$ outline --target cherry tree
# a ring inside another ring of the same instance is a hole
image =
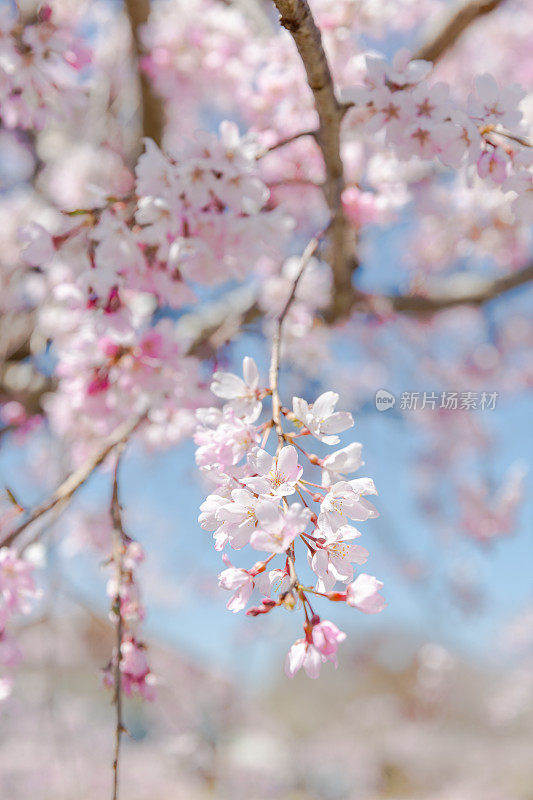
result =
[[[364,465],[362,444],[350,439],[351,408],[384,399],[420,437],[419,473],[412,476],[420,512],[437,534],[452,530],[485,545],[513,531],[520,508],[525,471],[510,463],[498,487],[485,474],[487,455],[495,447],[489,418],[501,393],[519,395],[530,385],[531,224],[533,197],[531,14],[520,0],[472,0],[451,11],[443,1],[277,0],[225,3],[220,0],[125,0],[124,4],[52,2],[4,7],[0,22],[0,146],[6,151],[3,184],[0,412],[3,447],[42,448],[35,470],[42,500],[31,506],[9,484],[4,487],[0,537],[1,694],[8,698],[19,651],[11,635],[13,619],[30,613],[39,600],[35,546],[96,470],[107,476],[109,506],[95,514],[86,550],[100,552],[108,577],[109,613],[117,635],[102,676],[116,707],[113,796],[117,798],[124,694],[154,700],[157,680],[143,633],[145,610],[140,565],[151,553],[128,534],[121,494],[122,465],[133,441],[154,452],[194,440],[198,475],[206,489],[195,535],[208,531],[221,558],[219,586],[228,592],[227,609],[254,617],[294,610],[301,615],[303,635],[288,647],[284,672],[317,678],[324,663],[333,662],[346,635],[333,620],[339,604],[373,615],[395,601],[372,572],[372,550],[365,547],[378,513],[396,514],[394,497],[371,501],[377,490],[371,477],[353,477]],[[413,388],[396,399],[389,392],[406,351]],[[245,349],[241,378],[236,349]]]

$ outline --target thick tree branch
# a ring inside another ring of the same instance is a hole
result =
[[[431,39],[423,45],[413,57],[419,59],[435,62],[448,50],[454,45],[468,26],[477,19],[491,12],[500,6],[504,0],[469,0],[468,2],[462,3],[446,21],[442,27],[438,29]]]
[[[470,305],[479,306],[496,298],[513,289],[533,281],[533,263],[523,268],[496,279],[485,279],[476,275],[466,276],[462,275],[458,276],[455,287],[453,278],[448,280],[449,288],[425,295],[402,295],[385,297],[384,300],[389,302],[395,312],[422,316],[431,315],[439,311],[463,305]],[[465,288],[465,277],[472,284]]]
[[[348,224],[343,212],[342,195],[345,185],[343,165],[340,153],[340,131],[344,110],[336,98],[332,76],[323,47],[321,35],[306,0],[273,0],[281,16],[280,22],[292,35],[307,75],[308,84],[312,91],[319,122],[316,138],[323,155],[326,177],[323,189],[330,214],[329,241],[330,245],[329,262],[333,272],[334,288],[332,303],[328,316],[332,321],[346,315],[353,297],[352,274],[357,266],[355,232]]]
[[[159,145],[161,144],[164,120],[164,112],[162,100],[155,93],[149,78],[141,68],[140,61],[143,54],[143,49],[140,34],[141,27],[147,22],[150,12],[150,0],[124,0],[124,6],[130,25],[138,71],[141,103],[143,136],[151,138]]]
[[[349,312],[384,314],[397,313],[423,318],[447,309],[464,305],[479,306],[503,295],[508,291],[533,282],[533,263],[521,269],[496,279],[485,279],[478,275],[465,275],[449,276],[444,287],[425,294],[386,294],[364,293],[355,288]],[[189,342],[187,353],[203,357],[213,356],[219,348],[231,340],[242,326],[257,321],[263,313],[254,293],[250,290],[236,290],[223,299],[203,310],[201,314],[189,314],[180,321],[180,334]]]

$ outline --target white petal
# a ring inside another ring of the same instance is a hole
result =
[[[258,369],[254,360],[250,357],[246,356],[243,361],[243,374],[244,380],[248,387],[252,389],[257,389],[259,382],[259,374]]]
[[[314,416],[322,420],[330,416],[333,412],[335,406],[339,399],[339,395],[331,390],[320,395],[314,403],[312,408]]]
[[[217,371],[214,373],[211,388],[212,393],[223,399],[230,399],[241,396],[246,393],[247,388],[242,379],[231,373]]]

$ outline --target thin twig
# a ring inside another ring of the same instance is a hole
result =
[[[28,515],[25,521],[20,524],[0,541],[0,547],[11,545],[28,526],[61,503],[65,507],[76,491],[82,486],[95,470],[116,447],[127,440],[136,429],[146,418],[146,414],[140,414],[130,419],[120,425],[104,440],[100,449],[68,477],[53,493],[48,499],[34,508]]]
[[[504,137],[517,143],[525,147],[533,148],[533,140],[510,132],[506,130],[495,127],[491,130],[486,130],[486,134],[493,134]]]
[[[302,255],[298,271],[292,285],[291,291],[283,308],[276,321],[276,328],[273,336],[271,360],[269,374],[269,385],[272,396],[272,418],[278,438],[278,451],[283,446],[284,436],[281,421],[281,403],[279,393],[279,379],[280,357],[281,338],[283,323],[294,299],[299,282],[309,261],[316,251],[324,232],[322,232],[310,240]]]
[[[125,445],[124,441],[118,445],[114,472],[113,487],[110,511],[113,524],[112,555],[115,571],[115,582],[116,586],[112,609],[116,619],[116,657],[114,667],[114,689],[113,700],[116,710],[116,719],[113,764],[113,787],[112,800],[118,800],[119,782],[119,767],[121,736],[125,730],[122,713],[122,688],[121,667],[122,653],[121,649],[123,633],[123,621],[121,605],[121,590],[123,578],[123,559],[126,536],[123,527],[118,485],[118,472],[122,452]]]
[[[290,144],[299,139],[308,136],[316,138],[317,132],[316,128],[299,132],[279,141],[272,145],[264,148],[263,150],[259,152],[256,158],[258,159],[273,151]]]

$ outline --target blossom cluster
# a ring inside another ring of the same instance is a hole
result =
[[[335,411],[339,396],[327,390],[312,404],[294,396],[292,410],[283,409],[284,417],[294,424],[295,432],[284,433],[278,428],[278,447],[273,455],[266,448],[269,436],[277,427],[271,419],[259,425],[263,399],[272,392],[261,387],[257,366],[249,356],[243,361],[243,377],[224,372],[215,372],[210,390],[226,402],[221,409],[211,408],[198,411],[199,424],[194,438],[197,445],[197,462],[202,472],[215,486],[202,505],[199,521],[202,528],[213,532],[216,550],[251,548],[267,555],[248,568],[235,567],[224,552],[223,559],[226,567],[219,576],[220,586],[232,593],[226,607],[234,613],[245,609],[255,589],[259,591],[262,602],[246,611],[251,616],[267,613],[277,606],[292,608],[299,602],[305,614],[304,637],[292,646],[286,662],[286,673],[291,676],[303,666],[310,677],[317,678],[322,662],[337,662],[337,646],[346,636],[332,622],[322,621],[312,608],[308,594],[344,602],[367,613],[377,613],[386,606],[379,592],[382,582],[363,572],[354,578],[354,564],[363,565],[368,557],[368,550],[353,542],[362,534],[349,521],[365,521],[377,516],[378,512],[366,496],[376,494],[373,480],[366,478],[347,479],[347,475],[362,467],[360,443],[353,443],[322,458],[305,450],[298,441],[309,436],[330,447],[339,443],[339,434],[353,425],[351,413]],[[315,586],[303,586],[296,572],[296,543],[306,548],[308,565],[315,577]],[[319,484],[303,477],[304,470],[299,461],[302,454],[311,467],[320,467],[322,480]],[[277,555],[282,559],[278,567],[271,563]],[[300,501],[292,502],[294,494]]]
[[[40,595],[33,578],[33,565],[27,560],[18,556],[14,549],[3,546],[0,550],[0,663],[3,667],[8,669],[17,665],[22,655],[19,647],[6,630],[9,622],[13,616],[29,614],[32,608],[32,602]],[[12,682],[10,675],[0,676],[0,700],[10,694]]]
[[[366,133],[371,134],[384,130],[386,142],[401,160],[416,157],[425,160],[439,159],[445,166],[456,168],[475,164],[480,177],[515,193],[514,210],[520,219],[528,215],[533,176],[529,170],[533,163],[533,155],[520,125],[523,115],[519,106],[527,92],[517,84],[501,87],[492,75],[486,73],[475,78],[475,90],[470,93],[465,109],[454,100],[448,83],[428,81],[433,66],[428,61],[412,60],[409,50],[399,50],[391,65],[381,56],[366,55],[363,85],[344,89],[344,98],[355,106],[354,118],[363,123]]]
[[[115,575],[107,581],[107,594],[112,602],[110,617],[115,624],[119,616],[121,620],[121,638],[119,666],[121,677],[121,689],[127,697],[137,693],[146,700],[154,700],[156,679],[150,670],[146,654],[146,645],[140,640],[137,627],[145,619],[145,609],[142,603],[139,586],[134,572],[145,557],[144,550],[138,542],[129,539],[123,543],[120,568],[116,569],[114,556],[108,561],[115,569]],[[105,686],[113,688],[115,684],[115,671],[119,653],[115,647],[112,659],[103,671],[103,681]]]
[[[51,7],[44,3],[33,17],[16,16],[5,5],[0,12],[0,116],[3,124],[7,129],[20,128],[41,130],[50,119],[65,120],[84,102],[84,93],[78,79],[78,72],[90,63],[90,51],[72,29],[63,23],[55,25]]]
[[[175,157],[164,153],[149,139],[136,167],[135,194],[121,199],[100,196],[95,207],[65,212],[53,234],[38,223],[30,223],[22,232],[26,245],[23,251],[24,261],[44,274],[45,300],[40,309],[39,326],[42,334],[54,340],[60,389],[47,401],[47,411],[60,434],[84,440],[95,434],[107,434],[127,415],[150,409],[146,437],[151,445],[177,441],[192,432],[193,409],[202,403],[198,361],[187,356],[169,319],[153,323],[152,315],[158,305],[178,309],[196,300],[194,286],[219,283],[248,275],[259,252],[275,252],[284,218],[264,207],[269,193],[257,174],[254,139],[240,138],[236,125],[222,122],[219,135],[199,132]]]
[[[250,258],[265,248],[277,216],[264,210],[269,193],[257,174],[254,141],[241,138],[234,123],[221,123],[219,135],[201,131],[175,155],[166,154],[150,139],[145,140],[146,150],[136,165],[135,196],[118,199],[99,196],[93,208],[67,212],[54,236],[35,222],[22,231],[26,242],[25,261],[50,273],[51,281],[73,282],[69,299],[110,312],[120,308],[122,290],[150,293],[166,305],[177,309],[195,298],[185,281],[206,285],[243,277],[250,269]]]

